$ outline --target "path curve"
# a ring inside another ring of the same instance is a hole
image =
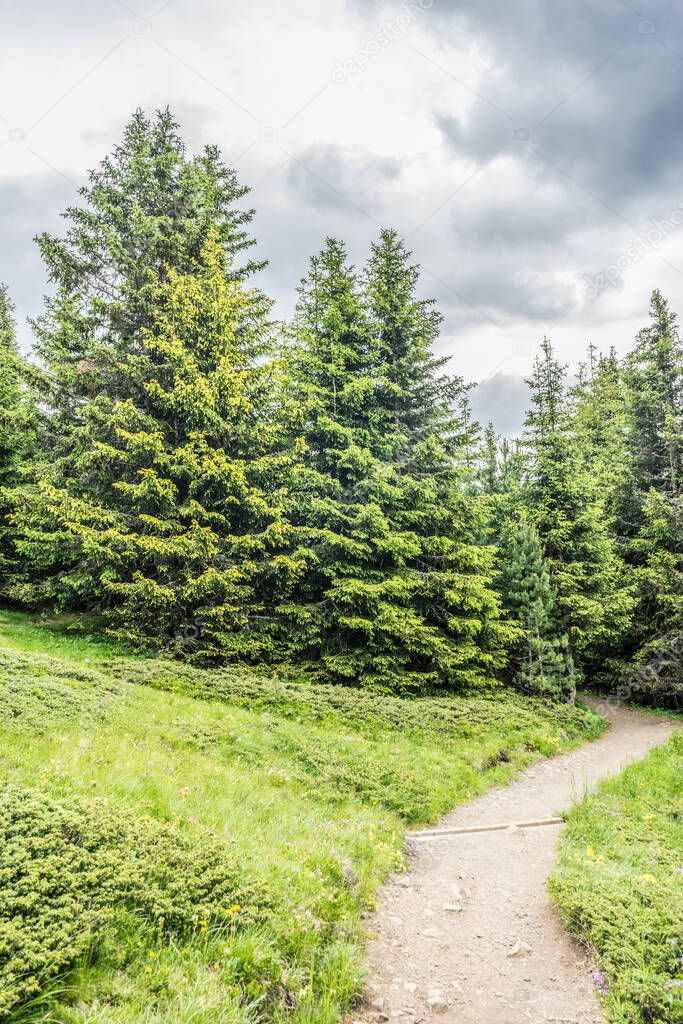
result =
[[[590,977],[592,965],[580,947],[567,935],[550,907],[545,883],[553,867],[559,824],[539,827],[449,835],[420,841],[409,860],[408,872],[392,878],[382,894],[370,925],[369,978],[363,1005],[350,1020],[364,1022],[476,1024],[600,1024],[603,1020]],[[678,725],[672,721],[610,703],[592,703],[611,723],[603,737],[577,751],[533,765],[512,782],[452,811],[438,826],[447,828],[549,818],[568,808],[589,787],[605,776],[615,774],[627,763],[642,758],[650,748],[665,741]]]

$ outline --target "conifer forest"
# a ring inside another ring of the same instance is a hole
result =
[[[10,287],[0,288],[0,1020],[13,1024],[328,1024],[383,1022],[682,1024],[683,1018],[683,786],[683,347],[678,320],[682,298],[653,286],[636,334],[618,351],[593,336],[578,367],[563,364],[551,336],[536,338],[523,429],[507,437],[472,413],[472,382],[442,346],[444,319],[409,241],[391,227],[378,228],[361,261],[340,237],[321,238],[283,320],[262,282],[267,253],[257,244],[249,186],[213,144],[189,147],[172,110],[137,111],[63,211],[59,227],[36,237],[47,285],[26,346]]]
[[[683,351],[674,307],[656,288],[627,358],[591,345],[572,387],[548,337],[539,346],[529,383],[531,400],[521,438],[501,438],[470,415],[467,383],[433,352],[442,321],[435,303],[420,296],[420,271],[404,241],[391,229],[380,230],[362,266],[351,265],[342,239],[327,238],[302,272],[295,315],[288,324],[273,321],[269,297],[256,286],[249,210],[240,202],[248,191],[212,146],[190,158],[169,110],[150,117],[138,112],[65,215],[65,232],[37,238],[53,291],[34,325],[35,353],[25,359],[16,349],[12,299],[5,288],[0,307],[2,418],[0,441],[2,597],[14,607],[89,615],[108,638],[205,666],[235,664],[266,667],[386,694],[427,696],[485,691],[505,683],[525,693],[571,702],[586,678],[660,707],[680,707],[683,695],[679,640],[683,610]]]

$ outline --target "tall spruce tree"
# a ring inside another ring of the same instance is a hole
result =
[[[635,670],[627,669],[629,688],[644,699],[676,705],[683,703],[683,680],[681,638],[683,627],[683,377],[683,346],[678,333],[677,317],[657,289],[651,295],[650,324],[637,335],[635,348],[625,359],[623,373],[627,397],[628,471],[625,486],[618,491],[622,540],[638,585],[638,601],[628,658],[635,658]]]
[[[576,679],[568,635],[561,628],[559,611],[544,558],[539,537],[535,529],[522,520],[517,522],[508,521],[503,529],[500,544],[501,555],[499,584],[503,597],[504,606],[511,618],[523,627],[525,633],[513,646],[509,672],[512,684],[527,693],[573,702],[576,694]]]
[[[20,360],[15,338],[15,325],[12,305],[5,285],[0,285],[0,488],[6,487],[17,479],[20,442],[20,430],[17,419],[21,404]]]
[[[492,497],[499,494],[501,490],[500,448],[501,440],[496,433],[493,423],[489,421],[485,429],[483,444],[480,460],[480,467],[478,477],[480,486],[484,494]]]
[[[120,400],[101,395],[82,405],[79,426],[69,435],[74,450],[67,474],[20,493],[15,516],[21,549],[36,578],[30,591],[52,601],[78,604],[89,598],[102,599],[109,631],[127,642],[159,645],[192,657],[266,659],[273,655],[268,634],[269,610],[300,568],[282,553],[292,537],[282,510],[284,483],[294,454],[284,450],[285,435],[276,413],[279,369],[268,356],[267,304],[259,292],[249,292],[229,270],[218,230],[209,231],[197,261],[184,272],[170,268],[159,281],[150,328],[142,328],[133,354],[119,354]]]
[[[232,631],[245,622],[247,605],[256,613],[260,606],[253,577],[269,546],[256,539],[280,517],[275,505],[280,484],[267,479],[268,497],[257,493],[267,477],[274,403],[267,301],[244,288],[255,265],[245,257],[251,211],[238,207],[246,192],[212,146],[189,158],[168,110],[151,119],[137,112],[119,144],[92,174],[81,192],[82,205],[66,210],[68,228],[64,237],[40,236],[39,245],[56,290],[36,323],[37,349],[50,383],[47,397],[52,432],[34,475],[11,496],[25,571],[12,582],[13,597],[31,603],[50,602],[77,608],[103,601],[118,606],[134,640],[155,637],[171,645],[183,629],[196,632],[196,618],[214,601],[213,626],[202,625],[202,648],[230,648]],[[235,553],[253,541],[252,565],[235,571]],[[270,394],[264,397],[257,367],[268,377]],[[252,508],[253,518],[247,525],[244,506]],[[233,576],[234,594],[228,595],[230,572]],[[236,646],[253,647],[243,636]]]
[[[447,377],[430,351],[440,322],[431,305],[414,297],[417,274],[403,245],[392,232],[384,232],[374,247],[360,288],[341,244],[329,239],[303,284],[294,327],[294,378],[302,415],[309,489],[298,496],[298,520],[308,538],[309,571],[290,614],[299,622],[299,655],[318,663],[325,677],[397,692],[424,692],[430,689],[477,685],[503,665],[509,627],[500,621],[499,601],[491,586],[493,551],[474,539],[481,525],[476,507],[465,499],[460,486],[462,446],[470,428],[462,412],[466,393],[461,382]]]
[[[683,476],[683,345],[678,334],[677,318],[659,291],[654,290],[651,297],[650,309],[651,323],[638,334],[635,347],[625,361],[624,375],[628,394],[629,413],[631,422],[630,439],[631,462],[634,486],[642,496],[652,488],[659,492],[674,495],[680,493]]]
[[[416,294],[420,268],[411,262],[411,254],[394,230],[382,230],[378,241],[371,245],[371,253],[363,274],[362,287],[367,314],[370,320],[379,368],[377,387],[382,419],[377,436],[379,454],[386,453],[391,460],[435,435],[443,437],[451,444],[460,462],[465,462],[465,454],[474,443],[476,435],[464,397],[465,389],[462,380],[445,372],[449,357],[436,357],[432,348],[438,339],[443,318],[432,299],[419,299]]]
[[[627,403],[622,371],[614,348],[606,355],[600,354],[592,344],[589,348],[587,363],[582,367],[579,382],[570,392],[569,422],[584,465],[594,480],[599,481],[604,513],[609,521],[611,530],[618,533],[620,526],[616,521],[624,490],[628,485],[630,460]]]
[[[125,396],[130,357],[141,348],[141,329],[151,329],[154,319],[158,287],[172,269],[185,274],[195,267],[209,231],[217,231],[230,263],[230,273],[243,278],[257,266],[244,255],[253,242],[247,231],[254,211],[241,209],[238,204],[249,191],[238,183],[235,173],[224,165],[217,148],[209,145],[198,155],[189,157],[172,114],[167,109],[150,118],[138,110],[123,132],[122,140],[89,176],[88,183],[79,190],[81,205],[69,207],[64,214],[68,227],[62,238],[42,233],[37,240],[55,294],[46,298],[44,314],[34,322],[37,354],[52,379],[50,401],[55,415],[56,444],[61,454],[71,448],[68,430],[79,422],[81,406],[95,396],[108,395],[113,401]]]
[[[19,353],[15,335],[14,309],[5,285],[0,285],[0,592],[4,592],[14,563],[13,536],[7,517],[11,509],[9,494],[19,483],[28,458],[32,452],[37,420],[33,396],[28,386],[28,368]]]
[[[629,625],[633,601],[622,563],[604,518],[600,497],[600,482],[593,477],[582,461],[580,447],[568,416],[565,398],[565,369],[556,361],[549,339],[544,339],[529,382],[533,407],[526,419],[525,443],[528,459],[525,498],[529,521],[540,535],[563,622],[580,666],[592,670],[622,639]]]

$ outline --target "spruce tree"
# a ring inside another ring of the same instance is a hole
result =
[[[394,233],[384,232],[374,247],[361,286],[347,261],[343,245],[332,239],[314,260],[302,287],[294,327],[294,373],[307,449],[308,490],[298,496],[297,520],[307,537],[310,568],[290,613],[299,626],[299,656],[317,663],[324,677],[396,692],[425,692],[431,689],[476,685],[503,665],[508,627],[501,623],[498,598],[490,587],[493,551],[472,539],[482,526],[478,511],[465,497],[460,486],[462,445],[470,429],[467,417],[452,406],[465,398],[462,382],[446,377],[430,349],[440,322],[431,305],[414,297],[417,272]]]
[[[528,693],[573,702],[576,694],[575,672],[567,634],[560,628],[560,616],[538,535],[532,527],[522,520],[507,523],[500,539],[500,585],[504,606],[511,618],[523,627],[524,635],[513,646],[509,671],[513,685]]]
[[[629,682],[642,698],[675,705],[683,700],[680,639],[683,628],[683,509],[681,493],[683,482],[683,346],[678,333],[677,318],[659,291],[655,290],[650,298],[651,323],[637,334],[635,349],[625,358],[623,373],[627,400],[628,456],[626,482],[618,493],[622,541],[638,585],[638,604],[627,659],[635,658],[636,668],[628,670]]]
[[[382,418],[378,431],[378,453],[386,452],[389,458],[394,458],[435,435],[443,437],[450,443],[462,462],[468,449],[475,441],[476,431],[471,423],[462,380],[445,372],[449,357],[436,357],[433,350],[442,324],[442,316],[431,299],[419,299],[416,294],[419,280],[419,267],[411,263],[411,254],[394,230],[383,230],[377,242],[373,243],[362,281],[365,303],[371,324],[379,369],[377,385]]]
[[[539,534],[563,621],[581,668],[592,669],[619,643],[629,625],[633,601],[622,563],[604,517],[600,496],[600,481],[594,479],[582,461],[580,447],[567,413],[564,382],[565,370],[555,359],[550,341],[544,339],[530,379],[533,407],[526,419],[525,443],[528,461],[525,488],[525,500],[529,521]]]
[[[29,369],[19,353],[15,335],[14,309],[5,284],[0,286],[0,592],[4,592],[15,560],[13,546],[13,531],[7,519],[11,506],[9,496],[21,479],[29,458],[33,454],[35,434],[37,427],[37,414]]]
[[[493,423],[489,421],[484,432],[484,441],[480,459],[479,482],[484,495],[492,496],[497,495],[501,488],[500,455],[500,438],[496,433]]]
[[[12,306],[5,284],[0,289],[0,489],[14,483],[17,478],[21,432],[18,422],[18,414],[21,404],[20,360],[15,338],[15,325]]]
[[[81,406],[79,427],[69,435],[74,451],[68,474],[21,493],[15,516],[22,551],[35,576],[30,593],[52,601],[77,605],[91,598],[101,599],[109,632],[128,643],[151,644],[202,659],[268,659],[273,655],[268,630],[274,604],[301,567],[281,553],[292,533],[282,512],[284,484],[293,454],[284,450],[284,434],[276,413],[279,369],[268,356],[267,304],[259,292],[249,292],[228,265],[218,230],[209,231],[197,261],[182,272],[169,267],[158,283],[150,327],[141,329],[135,352],[118,358],[122,397],[97,396]]]
[[[599,482],[603,508],[612,532],[619,532],[622,525],[614,521],[618,516],[624,490],[628,486],[630,454],[626,392],[621,368],[614,349],[604,356],[590,345],[586,367],[582,367],[579,383],[571,390],[569,410],[570,427],[580,451],[582,461],[590,475]]]
[[[446,372],[447,357],[436,357],[433,352],[442,320],[432,301],[417,299],[419,268],[412,263],[411,255],[394,231],[383,231],[372,249],[364,277],[367,302],[375,334],[381,342],[382,370],[391,385],[380,390],[386,418],[385,443],[393,422],[396,445],[392,458],[394,472],[409,495],[409,505],[397,508],[396,525],[413,530],[420,540],[421,552],[413,567],[423,574],[427,597],[420,610],[430,622],[429,602],[436,604],[436,620],[471,662],[472,677],[495,674],[506,662],[508,642],[515,632],[501,621],[498,596],[493,587],[495,549],[488,543],[486,532],[487,506],[474,491],[475,460],[479,430],[471,415],[467,387],[461,378]]]
[[[652,292],[650,308],[651,324],[638,333],[635,348],[626,359],[624,375],[628,394],[629,413],[631,422],[630,445],[633,480],[638,493],[645,495],[652,488],[661,493],[675,495],[680,492],[683,475],[683,345],[678,335],[677,318],[659,291]]]
[[[122,140],[89,176],[88,183],[79,190],[80,204],[66,209],[67,230],[61,238],[43,233],[37,240],[55,294],[45,298],[45,312],[33,323],[37,338],[36,351],[52,382],[50,404],[59,418],[54,430],[62,437],[61,452],[69,449],[68,429],[79,422],[82,403],[104,394],[117,401],[124,394],[130,356],[141,348],[141,330],[152,328],[158,287],[172,269],[185,274],[195,267],[209,231],[217,231],[230,263],[230,273],[243,278],[257,266],[244,255],[253,242],[247,231],[253,212],[237,206],[249,190],[239,184],[234,172],[225,166],[216,147],[208,146],[198,155],[188,156],[173,116],[167,109],[150,118],[138,110],[124,130]]]
[[[158,331],[159,306],[167,281],[205,273],[203,254],[209,238],[223,250],[225,280],[244,282],[256,265],[244,256],[252,242],[247,230],[253,212],[238,207],[246,192],[212,146],[196,156],[188,156],[171,113],[164,111],[149,119],[139,110],[124,131],[123,139],[92,173],[80,192],[81,204],[66,210],[67,230],[63,237],[43,235],[37,240],[56,294],[45,299],[45,312],[35,323],[37,350],[49,385],[45,396],[50,428],[32,476],[12,496],[17,524],[31,507],[20,540],[24,563],[31,573],[22,572],[10,583],[14,598],[35,604],[47,600],[78,608],[104,599],[104,579],[96,585],[91,563],[71,529],[55,524],[72,522],[65,508],[76,499],[92,506],[95,519],[102,509],[113,510],[109,476],[100,477],[93,446],[110,443],[113,428],[126,430],[122,410],[128,409],[133,433],[140,424],[136,417],[155,416],[148,385],[158,371],[150,363],[149,332]],[[268,334],[264,306],[250,301],[237,330],[253,339],[258,330]]]

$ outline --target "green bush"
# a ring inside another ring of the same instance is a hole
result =
[[[683,820],[681,804],[683,756],[683,732],[678,732],[666,747],[655,749],[644,760],[627,768],[619,777],[605,782],[570,812],[568,827],[561,840],[559,865],[551,881],[551,891],[562,916],[571,931],[597,954],[602,971],[596,972],[596,983],[605,996],[609,1020],[617,1024],[676,1024],[683,1021]]]
[[[5,727],[14,723],[34,733],[42,733],[47,729],[54,729],[57,722],[95,722],[105,720],[113,705],[122,700],[122,685],[93,670],[80,665],[75,672],[73,665],[53,659],[45,659],[0,650],[0,720]]]
[[[398,732],[418,738],[438,738],[439,743],[491,735],[493,729],[539,725],[543,717],[569,739],[585,738],[587,730],[595,736],[601,731],[600,719],[591,712],[559,704],[545,704],[534,697],[527,697],[498,688],[487,696],[478,695],[414,698],[410,699],[373,693],[361,689],[330,684],[312,684],[265,677],[233,668],[200,669],[169,660],[114,658],[103,661],[102,671],[109,679],[147,685],[201,699],[214,700],[242,707],[276,713],[279,717],[324,723],[331,719],[369,735]]]
[[[174,825],[136,816],[134,811],[99,800],[56,799],[14,786],[0,795],[0,1016],[9,1014],[12,1008],[41,991],[46,981],[77,961],[107,929],[114,928],[117,915],[128,913],[158,936],[180,938],[256,917],[262,910],[255,892],[241,883],[240,872],[223,846],[211,839],[193,843]]]

